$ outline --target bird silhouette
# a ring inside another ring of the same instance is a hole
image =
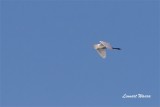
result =
[[[116,48],[112,47],[110,43],[102,41],[101,40],[99,44],[95,44],[94,46],[94,50],[95,48],[98,53],[102,58],[106,58],[106,49],[113,50],[121,50],[121,48]]]

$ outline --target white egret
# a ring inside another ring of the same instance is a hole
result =
[[[99,44],[95,44],[94,46],[94,50],[95,48],[98,53],[102,58],[106,58],[106,49],[113,50],[121,50],[121,48],[115,48],[110,45],[110,43],[102,41],[101,40]]]

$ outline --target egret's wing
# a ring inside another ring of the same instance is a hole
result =
[[[103,58],[106,58],[106,50],[104,49],[97,49],[98,54]]]
[[[110,49],[112,49],[112,47],[110,43],[102,41],[99,42],[107,48]]]

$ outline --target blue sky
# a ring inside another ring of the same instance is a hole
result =
[[[134,107],[132,106],[142,107],[159,106],[158,99],[160,94],[158,90],[159,86],[159,48],[159,30],[158,28],[159,24],[158,19],[159,15],[158,7],[159,9],[158,1],[76,1],[53,1],[1,1],[1,55],[1,106],[4,107],[84,107]],[[108,41],[115,47],[120,47],[123,51],[107,51],[107,59],[102,59],[93,48],[93,44],[97,43],[101,40]],[[150,99],[122,99],[122,95],[125,94],[148,94],[152,96]]]

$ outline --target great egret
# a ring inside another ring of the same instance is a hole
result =
[[[106,58],[106,50],[104,49],[115,50],[121,50],[121,48],[115,48],[110,45],[110,43],[102,41],[101,40],[99,44],[95,44],[94,46],[94,50],[95,48],[98,53],[102,58]]]

